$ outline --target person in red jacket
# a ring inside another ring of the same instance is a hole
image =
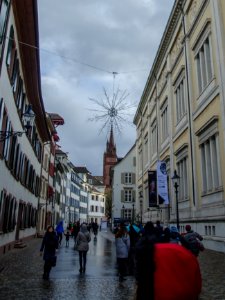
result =
[[[177,244],[155,244],[155,250],[154,259],[155,263],[154,282],[154,300],[197,300],[201,292],[202,282],[200,270],[198,261],[194,255],[188,250],[184,247]]]
[[[200,294],[202,283],[200,270],[198,262],[195,256],[188,250],[179,244],[163,243],[156,243],[153,235],[147,234],[136,246],[136,269],[137,291],[136,300],[197,300]]]

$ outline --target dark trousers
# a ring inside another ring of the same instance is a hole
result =
[[[70,246],[69,245],[69,240],[66,240],[66,247]]]
[[[125,276],[127,273],[127,265],[128,259],[126,258],[117,258],[117,261],[119,274],[121,277]]]
[[[87,251],[79,251],[79,259],[80,269],[87,267],[86,266],[86,261]]]
[[[44,273],[43,277],[46,279],[50,278],[49,277],[49,274],[51,270],[52,266],[51,261],[49,260],[45,260],[44,269]]]
[[[58,240],[60,245],[61,245],[62,237],[62,233],[58,233]]]

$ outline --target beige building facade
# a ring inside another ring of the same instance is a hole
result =
[[[225,252],[225,197],[224,193],[225,181],[225,171],[223,167],[225,163],[225,45],[225,0],[176,0],[166,27],[143,93],[134,120],[137,131],[136,153],[137,157],[137,184],[139,199],[137,210],[142,210],[143,221],[160,219],[164,225],[177,224],[176,201],[173,184],[171,180],[175,169],[180,177],[178,191],[178,202],[180,226],[181,233],[186,224],[190,224],[192,228],[204,236],[204,243],[207,248]],[[156,170],[156,164],[158,160],[165,161],[167,166],[169,196],[170,202],[169,206],[162,205],[152,208],[148,206],[148,170]]]

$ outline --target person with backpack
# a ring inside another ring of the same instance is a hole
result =
[[[186,231],[184,238],[187,242],[189,246],[189,250],[196,256],[198,256],[200,251],[204,251],[204,247],[201,241],[203,240],[203,237],[199,234],[196,232],[192,230],[190,225],[186,225],[185,227]]]

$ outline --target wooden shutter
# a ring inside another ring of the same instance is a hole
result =
[[[135,173],[132,173],[132,184],[135,184]]]
[[[121,202],[124,202],[125,200],[125,195],[124,190],[121,190]]]

